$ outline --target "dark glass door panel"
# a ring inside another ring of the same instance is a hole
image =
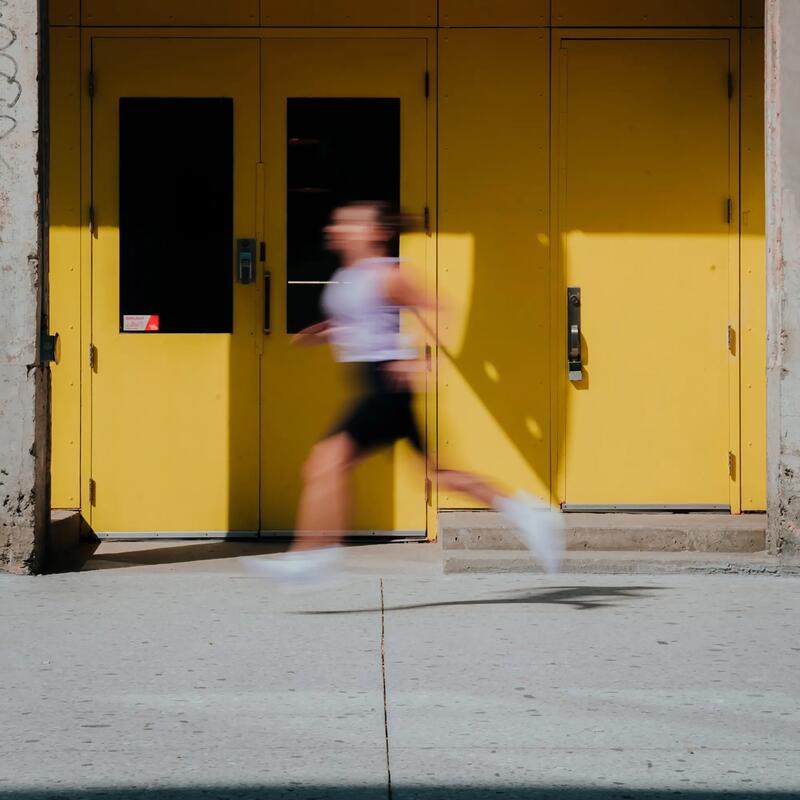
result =
[[[338,265],[336,257],[325,249],[323,231],[333,209],[347,202],[363,200],[381,200],[398,207],[400,200],[400,100],[396,98],[287,98],[287,326],[289,332],[295,332],[322,319],[318,298]]]
[[[120,139],[119,214],[120,236],[120,330],[171,333],[231,333],[233,328],[233,101],[229,98],[120,98]]]

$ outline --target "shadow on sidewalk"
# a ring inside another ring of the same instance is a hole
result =
[[[526,604],[566,605],[579,610],[593,610],[618,605],[618,600],[647,598],[655,595],[650,593],[663,590],[667,587],[653,586],[567,586],[533,590],[527,589],[508,592],[498,597],[461,600],[451,600],[363,609],[317,610],[293,612],[304,615],[338,615],[451,607]]]
[[[155,539],[134,541],[116,540],[85,540],[77,547],[66,552],[54,554],[48,558],[44,572],[48,574],[57,574],[150,566],[157,566],[239,558],[253,556],[268,556],[286,552],[292,543],[291,537],[276,537],[267,538],[237,539],[220,540],[216,539]],[[391,543],[391,540],[368,538],[354,536],[345,539],[344,546],[350,548],[375,548]]]
[[[242,556],[267,555],[285,552],[290,544],[289,540],[253,541],[187,540],[183,542],[150,540],[139,542],[114,542],[86,541],[72,551],[52,557],[48,562],[45,572],[49,574],[117,569],[145,566],[154,566],[236,558]],[[112,544],[115,549],[111,550],[107,544]]]

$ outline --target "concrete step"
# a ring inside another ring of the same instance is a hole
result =
[[[568,552],[562,567],[562,572],[569,574],[711,574],[800,575],[800,564],[794,565],[780,563],[776,557],[761,553],[699,553],[695,552],[667,553],[604,551],[580,552]],[[510,550],[462,550],[458,551],[443,551],[443,569],[446,574],[471,573],[538,573],[542,570],[528,553]]]
[[[671,513],[571,513],[563,515],[568,551],[626,551],[637,552],[758,553],[766,550],[766,514]],[[444,551],[519,551],[524,549],[513,528],[500,514],[490,511],[446,511],[439,514],[440,540]]]

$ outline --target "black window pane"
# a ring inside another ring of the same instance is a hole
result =
[[[233,314],[233,103],[231,98],[120,98],[120,331],[156,330],[165,333],[231,333]]]
[[[322,230],[334,208],[349,201],[380,200],[399,207],[400,199],[400,100],[396,98],[288,98],[287,103],[287,188],[287,325],[290,333],[321,320],[319,299],[325,284],[338,266],[336,257],[325,249]]]

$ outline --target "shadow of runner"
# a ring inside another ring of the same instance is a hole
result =
[[[330,615],[384,612],[450,607],[496,605],[529,604],[565,605],[580,610],[592,610],[617,605],[616,601],[626,599],[637,599],[653,597],[649,592],[663,590],[667,587],[655,586],[624,586],[608,587],[586,586],[571,586],[567,587],[552,587],[535,591],[527,589],[504,593],[502,596],[482,599],[452,600],[363,609],[313,610],[293,612],[304,615]]]

